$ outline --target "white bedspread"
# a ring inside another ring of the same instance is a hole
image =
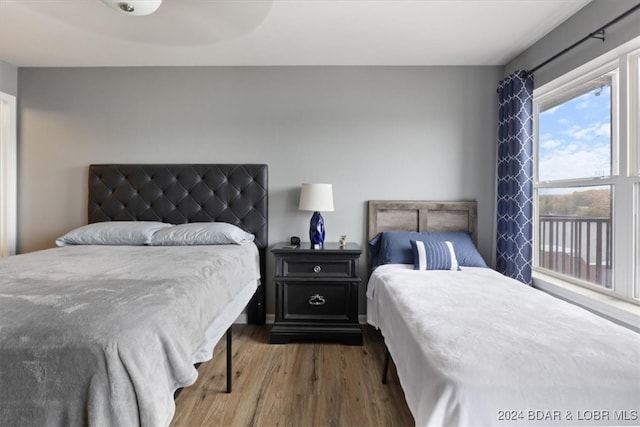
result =
[[[390,265],[377,268],[368,282],[368,322],[380,329],[396,366],[406,400],[418,426],[553,425],[640,425],[640,335],[575,306],[501,275],[491,269],[469,268],[457,272],[439,271],[415,271],[404,266]]]
[[[192,361],[210,356],[212,352],[203,347],[213,332],[209,328],[220,315],[232,316],[225,310],[231,300],[238,305],[237,295],[244,295],[246,305],[259,277],[258,250],[254,244],[215,246],[71,246],[0,259],[0,426],[168,426],[174,411],[173,393],[176,389],[193,383],[198,375]]]

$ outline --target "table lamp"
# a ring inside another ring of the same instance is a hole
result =
[[[308,183],[304,183],[301,188],[299,207],[300,210],[310,211],[314,212],[310,221],[309,237],[313,248],[322,248],[324,244],[325,234],[324,221],[320,211],[334,211],[332,188],[332,184]]]

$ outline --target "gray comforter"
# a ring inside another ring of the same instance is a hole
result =
[[[198,375],[192,364],[194,354],[205,342],[205,331],[215,317],[240,290],[259,277],[258,253],[254,244],[245,245],[176,247],[74,246],[47,250],[0,259],[0,426],[109,426],[167,426],[174,413],[173,393],[176,389],[193,383]]]

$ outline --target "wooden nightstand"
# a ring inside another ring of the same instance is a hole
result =
[[[309,340],[338,341],[352,345],[362,345],[362,333],[358,321],[358,289],[360,282],[358,264],[362,252],[358,245],[349,243],[343,249],[336,243],[325,243],[324,249],[310,249],[310,243],[303,243],[299,248],[287,248],[287,243],[279,243],[272,249],[275,259],[276,316],[270,337],[270,343],[286,343],[292,340]]]

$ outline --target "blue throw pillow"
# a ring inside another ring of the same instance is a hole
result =
[[[410,240],[411,245],[414,257],[414,270],[450,270],[457,271],[459,268],[455,253],[453,244],[449,241],[425,242],[418,240]]]
[[[477,250],[468,232],[425,232],[403,231],[389,231],[380,233],[371,240],[369,245],[372,262],[372,268],[385,264],[414,264],[414,259],[410,240],[431,241],[449,241],[453,244],[456,257],[460,266],[477,267],[487,267],[485,262]]]
[[[426,233],[428,241],[449,241],[453,244],[457,259],[460,266],[475,267],[482,267],[487,268],[488,266],[478,251],[473,241],[469,232],[430,232]]]

